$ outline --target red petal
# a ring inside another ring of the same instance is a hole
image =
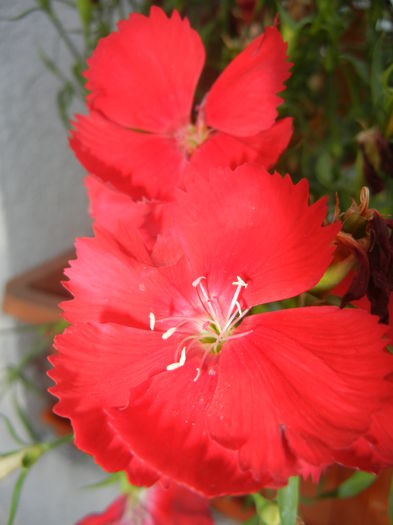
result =
[[[186,488],[172,482],[165,488],[158,484],[149,490],[147,503],[150,515],[153,520],[153,525],[162,525],[166,524],[183,525],[213,525],[213,521],[210,513],[209,500]]]
[[[162,219],[166,206],[156,201],[152,202],[144,200],[135,202],[129,195],[117,190],[113,189],[107,184],[92,176],[85,178],[85,184],[88,189],[91,215],[94,219],[95,229],[108,231],[114,238],[119,239],[131,255],[140,261],[149,261],[150,258],[146,250],[151,251],[156,243],[157,237],[161,227]]]
[[[217,169],[203,176],[195,177],[187,183],[187,193],[177,192],[177,202],[173,206],[173,228],[182,242],[184,251],[191,264],[195,277],[203,276],[207,277],[211,295],[226,299],[229,306],[235,290],[232,284],[238,274],[250,285],[242,292],[242,298],[250,305],[279,300],[296,295],[314,286],[319,280],[331,260],[333,249],[332,243],[339,228],[338,224],[322,227],[322,223],[327,211],[326,200],[322,199],[311,206],[308,205],[308,183],[304,180],[295,186],[289,177],[282,178],[279,174],[270,175],[264,168],[244,164],[233,171]]]
[[[206,169],[206,167],[229,167],[233,168],[247,162],[254,162],[268,168],[274,165],[289,143],[293,132],[292,118],[286,118],[278,121],[270,128],[251,137],[239,138],[222,133],[215,133],[204,143],[197,149],[191,159],[190,164],[197,169]]]
[[[213,85],[207,97],[205,107],[206,121],[209,126],[232,135],[246,137],[253,135],[272,126],[277,116],[277,106],[283,101],[276,94],[284,89],[284,81],[290,76],[289,69],[291,65],[286,59],[286,45],[276,27],[267,27],[264,34],[251,42],[228,66]]]
[[[71,412],[59,414],[71,418],[70,413],[95,407],[121,407],[127,404],[130,389],[138,386],[151,376],[165,369],[167,364],[173,359],[173,340],[178,335],[174,335],[171,341],[164,341],[158,331],[142,330],[116,324],[91,322],[87,324],[76,324],[66,329],[64,333],[56,337],[55,344],[57,352],[51,359],[54,367],[50,374],[56,385],[51,392],[61,399],[61,406]]]
[[[124,410],[112,411],[114,427],[119,431],[123,439],[130,444],[135,453],[142,457],[154,468],[176,481],[180,482],[209,497],[230,493],[245,493],[255,490],[270,480],[265,478],[262,482],[256,482],[249,473],[242,471],[238,466],[237,453],[224,449],[208,436],[206,414],[216,387],[217,377],[213,362],[209,373],[202,373],[195,382],[196,369],[201,363],[201,356],[187,354],[187,360],[184,366],[176,370],[160,374],[154,377],[147,387],[131,394],[129,406]]]
[[[151,197],[170,197],[174,186],[180,183],[187,160],[179,150],[176,140],[173,138],[132,131],[113,123],[98,113],[93,111],[87,116],[77,116],[71,136],[70,145],[81,164],[91,173],[125,190],[133,196],[144,195]]]
[[[119,22],[117,31],[100,41],[94,54],[88,61],[87,80],[86,87],[92,92],[88,99],[94,109],[101,111],[110,119],[125,127],[154,132],[170,132],[184,126],[189,122],[194,92],[203,66],[205,55],[203,45],[199,36],[190,26],[187,19],[181,20],[177,11],[173,11],[171,18],[167,18],[164,12],[156,7],[152,7],[148,18],[139,14],[131,14],[128,20]]]
[[[111,504],[107,507],[103,513],[96,513],[89,515],[82,519],[83,520],[78,521],[76,525],[114,525],[118,524],[121,525],[121,519],[123,516],[127,507],[128,501],[128,497],[125,495],[123,495],[118,498]]]
[[[106,413],[106,408],[123,407],[127,404],[130,390],[143,383],[151,376],[166,369],[167,364],[172,361],[177,339],[175,335],[171,342],[162,340],[160,333],[134,329],[119,325],[90,323],[72,326],[56,338],[55,345],[58,352],[50,358],[54,367],[48,374],[57,383],[50,391],[59,399],[54,412],[64,417],[70,418],[74,429],[76,446],[93,455],[98,463],[109,471],[127,470],[130,479],[139,484],[152,484],[159,475],[143,461],[134,457],[129,445],[111,428],[111,422]]]
[[[361,437],[349,448],[336,452],[335,460],[347,466],[378,473],[383,469],[392,466],[393,462],[393,409],[392,400],[389,400],[382,409],[378,413],[374,415],[370,431],[367,435]]]
[[[279,483],[285,482],[285,477],[294,472],[295,459],[300,460],[296,468],[302,470],[301,461],[319,466],[332,462],[335,449],[349,446],[370,428],[372,415],[377,412],[388,394],[393,395],[392,387],[384,378],[387,372],[393,369],[393,361],[383,352],[385,328],[379,324],[377,318],[361,311],[343,310],[333,307],[315,307],[285,310],[249,317],[242,325],[242,330],[253,330],[252,334],[223,344],[217,389],[209,410],[211,435],[224,445],[240,448],[240,461],[243,468],[250,468],[255,477],[269,474]]]
[[[66,319],[70,322],[113,322],[136,327],[149,327],[149,315],[152,311],[158,319],[173,315],[173,309],[183,314],[192,316],[194,312],[191,307],[186,293],[196,293],[191,285],[193,278],[189,274],[186,263],[182,260],[172,267],[155,268],[142,261],[136,261],[121,244],[121,240],[116,241],[98,231],[94,239],[78,239],[76,243],[78,259],[70,262],[71,267],[64,271],[71,280],[64,283],[75,299],[61,303]],[[173,258],[173,246],[169,245],[167,254],[161,249],[160,257],[167,256]]]

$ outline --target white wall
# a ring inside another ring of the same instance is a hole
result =
[[[72,246],[75,236],[87,234],[90,230],[83,180],[83,172],[68,147],[65,129],[58,118],[55,98],[58,82],[47,70],[38,57],[39,46],[56,56],[60,64],[67,68],[68,55],[63,52],[56,36],[42,13],[35,13],[18,22],[0,21],[0,292],[2,296],[4,283],[10,278]],[[81,490],[82,486],[102,478],[90,461],[84,462],[80,454],[75,462],[64,449],[49,454],[39,460],[27,477],[22,493],[16,523],[33,525],[52,524],[66,525],[73,523],[87,513],[104,508],[114,495],[114,490]],[[15,324],[10,317],[0,315],[0,356],[0,375],[7,364],[16,363],[22,353],[29,349],[32,343],[31,336],[18,336],[16,332],[3,331]],[[6,523],[12,490],[17,473],[0,481],[0,523]],[[34,4],[36,0],[0,0],[0,19],[15,15]],[[4,425],[0,421],[0,453],[11,450],[16,446],[8,437]],[[9,396],[0,397],[0,412],[6,413],[15,421],[15,413],[11,406]],[[62,16],[68,16],[65,8]],[[67,17],[64,23],[72,23]]]

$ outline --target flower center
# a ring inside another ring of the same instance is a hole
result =
[[[190,158],[199,145],[203,143],[207,138],[209,134],[209,131],[206,125],[199,119],[196,125],[192,124],[187,125],[178,135],[178,140],[181,146],[185,151],[188,157]]]
[[[225,342],[248,335],[251,331],[236,333],[236,329],[241,321],[248,313],[251,308],[242,308],[240,303],[241,293],[248,285],[239,275],[232,284],[236,287],[231,301],[225,312],[217,297],[209,295],[205,276],[200,276],[191,283],[195,289],[203,312],[202,316],[188,317],[176,316],[156,320],[155,315],[150,312],[150,329],[155,331],[156,323],[169,323],[173,324],[163,332],[161,336],[163,340],[168,340],[175,332],[184,335],[177,347],[175,353],[175,361],[167,366],[165,370],[172,371],[185,365],[187,352],[196,346],[203,349],[201,366],[196,369],[197,373],[193,381],[197,380],[209,355],[214,354],[219,354]]]

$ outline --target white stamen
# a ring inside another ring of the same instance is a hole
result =
[[[195,382],[199,379],[201,372],[201,370],[198,366],[196,369],[197,372],[196,375],[193,380],[193,382]]]
[[[150,330],[153,331],[154,331],[155,325],[155,316],[153,312],[151,312],[149,313],[150,325]]]
[[[162,339],[165,340],[169,338],[175,333],[177,328],[175,327],[171,327],[173,328],[170,328],[165,332],[162,334]]]
[[[200,283],[201,281],[202,280],[207,278],[205,276],[201,276],[199,277],[192,282],[192,286],[196,288]]]
[[[248,284],[239,276],[237,276],[237,281],[231,283],[234,285],[239,286],[246,288],[247,288]]]
[[[235,304],[238,310],[239,315],[242,315],[242,311],[240,305],[238,301],[236,301]]]
[[[244,287],[246,288],[248,286],[240,276],[237,276],[237,281],[233,282],[232,284],[237,286],[234,296],[231,303],[227,314],[227,318],[230,318],[232,315],[234,307],[237,305],[239,295],[240,295],[241,288]]]
[[[171,371],[179,368],[183,366],[184,366],[186,359],[186,347],[183,347],[181,354],[181,356],[179,362],[177,362],[167,365],[166,369],[167,371]]]
[[[212,299],[203,285],[201,281],[207,278],[204,276],[200,276],[192,282],[192,286],[197,289],[197,293],[202,305],[205,310],[212,318],[220,329],[220,324],[216,309],[215,308],[215,304],[217,301]],[[199,294],[201,293],[203,297]]]

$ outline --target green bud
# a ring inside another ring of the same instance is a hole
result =
[[[334,288],[342,281],[354,264],[353,258],[349,257],[348,258],[336,263],[329,266],[320,280],[316,285],[312,288],[311,293],[317,293],[325,292]]]
[[[23,462],[23,458],[25,453],[24,449],[20,451],[13,452],[6,454],[0,456],[0,479],[4,478],[15,470],[22,467]]]
[[[274,503],[272,503],[264,506],[260,514],[260,517],[262,521],[265,525],[280,525],[280,517],[278,505]]]

